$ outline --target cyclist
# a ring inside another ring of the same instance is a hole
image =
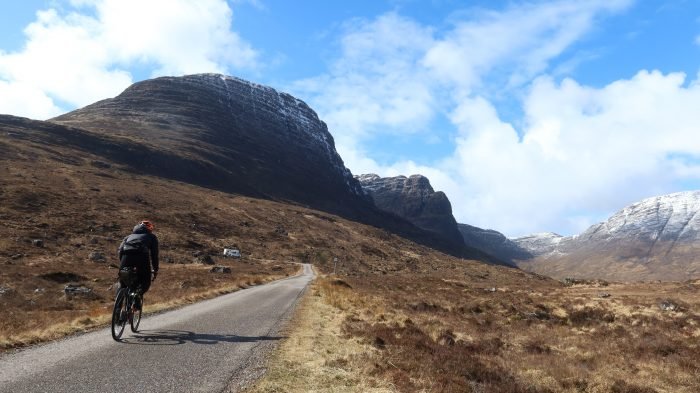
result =
[[[152,280],[155,280],[159,269],[158,248],[158,237],[153,233],[154,227],[153,223],[147,220],[143,220],[135,226],[131,234],[125,237],[118,250],[118,256],[120,260],[120,269],[127,267],[136,267],[139,285],[141,289],[141,294],[146,293],[150,287]],[[137,308],[141,309],[141,304],[137,304]],[[119,283],[124,287],[124,282]]]

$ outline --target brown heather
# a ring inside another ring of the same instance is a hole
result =
[[[550,280],[519,276],[515,272],[492,268],[473,269],[471,264],[448,271],[437,269],[430,273],[414,274],[406,272],[328,276],[318,279],[316,292],[344,318],[334,343],[322,356],[339,369],[362,381],[380,381],[400,392],[700,392],[700,315],[698,311],[700,282],[673,283],[587,284],[566,287]],[[348,386],[340,390],[329,384],[315,387],[315,391],[367,391],[366,386]],[[363,355],[341,356],[339,351],[346,346],[364,346]],[[668,299],[681,306],[680,311],[661,311],[659,303]],[[275,386],[274,376],[268,376],[260,385]],[[303,331],[296,330],[289,334],[292,340]],[[253,391],[278,391],[257,387]],[[301,314],[316,315],[312,309]],[[609,293],[610,297],[600,297],[601,292]],[[271,369],[279,366],[273,359]]]
[[[479,392],[700,392],[700,325],[698,283],[668,284],[612,284],[607,287],[534,285],[494,283],[495,293],[488,277],[478,281],[448,279],[436,273],[427,277],[401,274],[388,277],[367,276],[360,280],[347,278],[347,283],[354,288],[355,297],[348,294],[349,290],[331,286],[327,297],[333,304],[333,291],[344,291],[343,298],[351,299],[341,306],[348,314],[343,328],[344,338],[359,337],[379,350],[383,357],[364,372],[391,381],[398,391]],[[678,304],[685,304],[680,311],[661,311],[659,301],[670,297]],[[602,289],[610,294],[608,298],[598,297]]]

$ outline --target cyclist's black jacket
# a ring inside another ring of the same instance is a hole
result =
[[[130,266],[137,266],[145,268],[149,268],[149,258],[153,271],[159,271],[159,258],[158,239],[156,235],[149,232],[144,225],[140,224],[135,226],[132,233],[123,240],[118,250],[118,256],[123,265]],[[148,252],[142,255],[127,255],[123,253],[124,244],[129,240],[132,240],[137,238],[148,248]]]

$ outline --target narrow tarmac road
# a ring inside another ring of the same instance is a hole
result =
[[[313,277],[313,273],[309,265],[305,265],[302,275],[247,289],[165,313],[143,318],[139,333],[131,333],[127,327],[121,342],[112,341],[109,328],[17,352],[0,357],[0,392],[65,392],[69,393],[88,392],[231,392],[262,375],[264,356],[281,338],[278,333],[281,326],[290,316],[298,300]]]

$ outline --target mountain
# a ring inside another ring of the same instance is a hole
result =
[[[457,249],[464,249],[467,255],[475,256],[481,254],[493,255],[484,252],[478,248],[465,244],[452,213],[451,203],[445,194],[440,191],[434,191],[427,177],[420,175],[389,177],[383,178],[375,174],[364,174],[356,177],[365,193],[371,197],[375,205],[380,209],[407,220],[418,227],[434,233]],[[505,264],[496,258],[490,258],[494,263]]]
[[[514,242],[534,255],[534,259],[518,261],[518,265],[524,269],[561,278],[567,276],[590,278],[601,278],[626,281],[647,280],[683,280],[700,277],[700,191],[691,191],[649,198],[625,207],[603,222],[592,226],[580,235],[563,237],[553,234],[541,234],[515,239]]]
[[[139,170],[219,190],[275,199],[290,200],[317,208],[346,214],[366,206],[362,190],[335,150],[333,137],[314,111],[302,101],[272,88],[217,74],[200,74],[181,77],[163,77],[136,83],[115,98],[104,100],[53,119],[52,123],[88,130],[104,135],[125,137],[149,148],[149,155],[133,152],[133,157],[119,157],[124,160],[139,160]],[[153,150],[177,156],[166,160],[159,160],[151,154]]]
[[[50,150],[57,146],[100,157],[98,161],[121,168],[132,173],[177,181],[219,191],[299,205],[335,214],[351,220],[374,226],[455,256],[488,259],[480,253],[471,253],[432,232],[421,229],[404,219],[376,208],[335,150],[334,141],[325,124],[304,102],[278,90],[232,77],[215,74],[200,74],[180,77],[163,77],[136,83],[114,98],[104,100],[44,122],[9,116],[0,116],[0,127],[20,139],[43,145]]]
[[[459,223],[458,228],[464,241],[465,245],[478,249],[501,260],[514,265],[516,260],[530,259],[534,256],[532,252],[516,243],[499,232],[494,230],[484,229],[469,225]]]

